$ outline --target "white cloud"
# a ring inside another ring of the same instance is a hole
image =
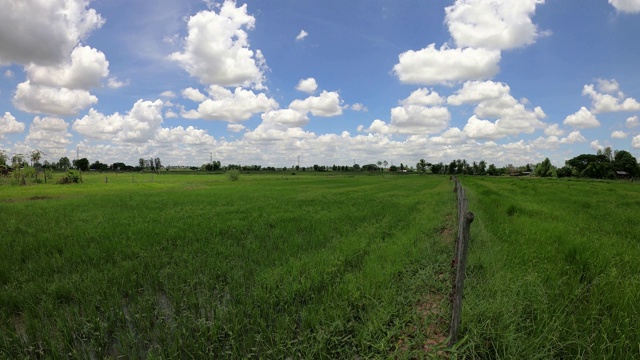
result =
[[[117,79],[117,77],[111,77],[108,79],[107,86],[112,89],[117,89],[122,87],[127,86],[131,83],[130,82],[129,80],[122,81]]]
[[[4,77],[7,78],[13,78],[14,76],[14,72],[9,69],[7,69],[4,74]]]
[[[54,117],[47,117],[41,118],[36,116],[33,120],[30,126],[29,131],[25,139],[26,143],[34,146],[46,152],[50,149],[62,149],[71,144],[72,135],[67,130],[69,125],[62,119]]]
[[[638,136],[634,136],[632,140],[632,147],[635,148],[640,148],[640,135],[636,135]]]
[[[186,129],[181,126],[171,128],[159,128],[154,137],[155,143],[161,144],[175,144],[198,145],[213,144],[216,140],[205,131],[206,130],[197,129],[191,126],[187,127]]]
[[[430,139],[432,143],[440,145],[450,145],[459,144],[465,141],[465,136],[463,131],[456,127],[448,129],[439,136],[433,137]]]
[[[634,116],[632,116],[626,119],[626,126],[629,128],[640,126],[640,118],[636,115]]]
[[[191,17],[188,22],[188,31],[183,52],[176,52],[170,55],[169,59],[176,61],[192,76],[198,78],[201,83],[224,86],[253,86],[259,90],[263,87],[265,63],[261,50],[253,51],[249,48],[248,33],[243,29],[252,30],[255,25],[255,18],[247,13],[247,4],[237,7],[235,1],[226,0],[219,9],[219,13],[212,11],[202,11]]]
[[[544,0],[521,0],[513,1],[491,0],[457,0],[454,4],[445,8],[446,15],[445,20],[452,36],[459,47],[470,47],[496,49],[508,49],[520,47],[532,44],[540,35],[536,25],[532,23],[531,19],[538,4],[544,4]]]
[[[436,92],[425,88],[419,88],[411,93],[408,97],[400,102],[401,105],[406,106],[412,105],[435,106],[441,105],[444,103],[445,99]]]
[[[620,90],[619,83],[614,79],[596,79],[596,81],[598,85],[598,89],[603,92],[605,93],[614,94],[618,93]]]
[[[560,136],[564,134],[564,132],[561,128],[560,130],[559,124],[553,124],[549,126],[544,130],[545,135],[550,136]]]
[[[496,75],[499,71],[500,51],[495,50],[467,48],[463,49],[451,49],[444,44],[440,49],[435,49],[435,44],[430,44],[425,48],[417,51],[409,50],[399,55],[399,63],[394,66],[393,71],[402,83],[430,85],[437,84],[447,84],[461,81],[485,79]]]
[[[600,150],[604,150],[604,146],[601,145],[598,140],[595,140],[590,143],[590,147],[591,149],[596,151]]]
[[[375,119],[370,125],[368,128],[362,128],[358,131],[364,131],[369,133],[378,134],[388,134],[393,132],[387,124],[383,121],[379,119]]]
[[[23,111],[33,113],[42,113],[60,115],[74,115],[93,104],[97,103],[99,99],[85,90],[79,89],[56,88],[37,85],[33,85],[28,81],[18,84],[13,100],[14,106]]]
[[[582,142],[586,142],[587,141],[585,137],[578,131],[572,131],[567,137],[560,139],[560,143],[566,144],[570,144]]]
[[[613,131],[611,135],[612,138],[621,139],[622,139],[626,138],[628,134],[623,131]]]
[[[178,116],[178,114],[172,110],[167,110],[165,113],[164,117],[167,118],[177,118]]]
[[[623,12],[632,13],[639,13],[640,11],[640,2],[637,0],[609,0],[609,3],[619,11]]]
[[[230,123],[228,124],[227,125],[227,130],[233,132],[240,132],[246,129],[246,128],[244,125],[236,123]]]
[[[308,36],[308,34],[305,30],[301,30],[299,34],[296,37],[296,41],[298,41],[302,40]]]
[[[122,142],[141,143],[151,140],[159,129],[163,121],[162,114],[163,103],[161,100],[149,101],[138,100],[127,114],[123,116],[117,112],[111,115],[105,115],[93,109],[89,110],[88,114],[74,122],[73,129],[79,133],[90,138],[104,140],[113,140]]]
[[[56,65],[48,66],[41,66],[33,64],[27,65],[25,69],[28,78],[33,85],[41,85],[51,87],[59,87],[71,89],[80,89],[87,90],[93,87],[99,87],[101,84],[101,79],[107,76],[109,73],[108,67],[109,63],[103,53],[88,46],[79,46],[74,48],[67,62]]]
[[[247,120],[257,113],[269,111],[278,107],[277,102],[273,99],[268,97],[263,93],[256,94],[252,91],[243,89],[239,87],[235,89],[233,93],[229,90],[217,85],[213,85],[209,87],[208,92],[211,98],[209,98],[200,103],[197,110],[191,110],[181,114],[185,118],[192,119],[219,120],[231,122],[238,122]]]
[[[305,125],[309,122],[309,118],[304,114],[292,109],[281,109],[277,110],[274,110],[264,113],[261,117],[264,123],[273,123],[281,125],[288,127],[301,127]]]
[[[318,96],[311,96],[303,100],[297,99],[290,103],[289,108],[304,114],[311,112],[312,115],[322,117],[331,117],[343,114],[342,113],[341,100],[338,92],[330,92],[324,91]]]
[[[619,112],[620,111],[640,111],[640,104],[635,98],[625,98],[623,93],[619,90],[617,96],[615,96],[605,93],[599,93],[594,90],[594,85],[585,85],[581,94],[591,97],[592,101],[592,109],[593,113]]]
[[[569,125],[579,129],[600,127],[600,123],[595,116],[585,107],[581,107],[579,111],[566,117],[563,123],[566,125]]]
[[[443,130],[448,126],[451,116],[449,110],[445,107],[429,107],[417,105],[409,105],[391,109],[391,127],[393,132],[404,134],[429,134],[436,133]]]
[[[498,99],[510,94],[510,88],[507,84],[493,81],[469,81],[464,83],[462,88],[457,91],[456,94],[452,95],[447,98],[447,103],[451,105],[473,104],[477,104],[487,100]]]
[[[104,22],[100,15],[93,9],[88,8],[89,0],[31,0],[29,1],[3,1],[2,10],[0,14],[0,64],[5,63],[48,65],[55,65],[63,62],[74,47],[94,30],[100,27]]]
[[[474,116],[470,118],[464,129],[468,138],[497,139],[502,137],[524,133],[532,133],[537,129],[542,129],[548,126],[540,120],[547,116],[539,106],[530,111],[525,107],[526,99],[519,101],[510,94],[510,88],[507,84],[491,81],[471,81],[466,83],[456,93],[448,97],[447,102],[452,105],[477,104],[474,110]],[[496,119],[495,123],[484,118]]]
[[[160,97],[169,98],[175,98],[176,96],[176,95],[173,91],[167,90],[168,91],[163,91],[160,95]]]
[[[355,103],[350,106],[350,108],[351,110],[359,112],[368,112],[368,108],[362,104],[360,103]]]
[[[297,90],[310,94],[314,93],[317,90],[318,86],[315,79],[313,78],[309,78],[305,79],[301,79],[296,87]]]
[[[203,94],[197,89],[189,87],[190,88],[183,89],[182,91],[182,95],[183,97],[195,102],[202,102],[206,100],[207,96]]]
[[[4,134],[19,133],[23,132],[25,128],[25,124],[16,120],[16,118],[9,112],[5,112],[4,115],[0,119],[0,138],[2,138]]]

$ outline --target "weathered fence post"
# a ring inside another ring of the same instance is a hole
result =
[[[462,187],[457,178],[453,177],[455,185],[454,191],[456,191],[457,197],[458,232],[455,257],[453,263],[456,269],[456,277],[452,295],[452,314],[450,328],[450,333],[449,346],[451,347],[458,341],[458,329],[460,325],[463,293],[468,246],[470,234],[470,226],[474,219],[474,214],[468,211],[468,202],[465,191]]]

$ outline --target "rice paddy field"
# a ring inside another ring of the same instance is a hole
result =
[[[640,359],[640,184],[627,181],[601,181],[562,179],[463,177],[461,181],[467,192],[475,220],[472,227],[462,319],[462,331],[468,338],[466,357],[476,359]]]
[[[0,358],[234,358],[419,358],[437,354],[448,333],[450,277],[455,198],[448,177],[387,175],[241,175],[240,180],[231,182],[223,175],[84,174],[84,183],[67,185],[38,184],[15,186],[7,179],[0,181]],[[624,241],[627,266],[632,266],[632,239],[622,237],[629,229],[621,230],[617,241]],[[490,273],[489,264],[482,279],[476,259],[477,289]],[[575,257],[581,259],[591,249],[577,244]],[[628,294],[619,296],[612,307],[626,303],[634,297]],[[606,276],[623,281],[609,269],[603,269]],[[626,330],[634,329],[636,317],[630,317]],[[598,279],[600,268],[594,268],[590,280]]]

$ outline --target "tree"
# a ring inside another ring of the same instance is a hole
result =
[[[427,168],[427,164],[425,160],[424,159],[420,159],[418,163],[416,165],[417,170],[422,173],[426,173]]]
[[[159,171],[161,166],[161,161],[159,157],[157,157],[154,159],[154,163],[156,171]]]
[[[68,170],[71,165],[70,159],[67,157],[63,157],[59,159],[58,165],[59,167],[64,170]]]
[[[499,174],[499,172],[497,168],[494,164],[490,164],[487,170],[487,173],[491,176],[495,176]]]
[[[8,156],[7,156],[5,151],[4,150],[0,150],[0,166],[6,166],[7,164]]]
[[[439,174],[443,172],[445,167],[445,165],[441,162],[437,163],[439,164],[432,164],[431,167],[431,172],[434,174]]]
[[[640,169],[637,162],[636,158],[632,154],[627,151],[622,150],[620,151],[616,151],[614,157],[613,162],[613,166],[614,170],[619,171],[624,171],[630,174],[631,178],[640,175]]]
[[[383,162],[384,168],[388,168],[387,167],[389,163],[385,160]]]
[[[72,161],[75,168],[81,171],[88,171],[89,169],[89,160],[86,158],[83,158]]]
[[[543,177],[547,177],[551,176],[552,172],[552,166],[549,159],[545,158],[542,162],[537,165],[536,165],[534,173],[536,176]]]
[[[486,162],[483,160],[481,160],[478,165],[478,175],[486,175],[487,171],[486,169],[487,167]]]
[[[31,159],[32,166],[34,166],[34,163],[38,163],[44,153],[37,149],[33,151],[32,150],[30,157],[30,161]]]
[[[11,159],[13,169],[18,168],[22,166],[24,161],[23,159],[23,155],[21,154],[14,154]]]
[[[142,169],[146,168],[145,167],[145,159],[141,158],[139,158],[139,167]]]

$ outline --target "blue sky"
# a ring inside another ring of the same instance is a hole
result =
[[[414,165],[420,159],[448,162],[460,158],[503,165],[541,162],[547,156],[556,166],[581,153],[594,153],[605,145],[640,156],[640,41],[640,0],[464,0],[402,1],[380,0],[338,1],[222,1],[28,0],[0,0],[0,50],[0,147],[9,155],[41,149],[49,161],[76,156],[76,149],[91,161],[136,163],[139,158],[160,157],[164,165],[199,165],[213,158],[225,164],[234,163],[279,166],[303,165],[364,164],[383,160]]]

